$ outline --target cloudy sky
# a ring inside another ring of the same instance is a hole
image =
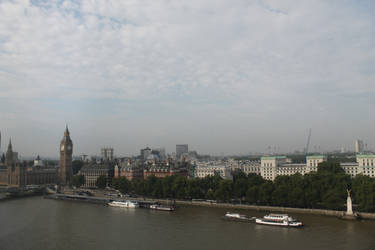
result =
[[[345,147],[353,150],[355,138],[363,138],[371,149],[375,147],[375,2],[371,0],[230,0],[192,0],[186,1],[154,0],[0,0],[0,129],[2,133],[2,151],[11,135],[15,150],[25,156],[40,154],[44,156],[57,156],[59,145],[66,123],[70,129],[75,148],[74,154],[96,154],[102,146],[113,146],[117,155],[137,154],[142,147],[166,147],[167,151],[174,151],[175,144],[188,143],[190,148],[202,153],[223,154],[258,152],[266,152],[268,146],[276,147],[280,152],[302,149],[306,144],[308,129],[312,128],[311,148],[320,147],[322,151]]]

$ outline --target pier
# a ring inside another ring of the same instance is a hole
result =
[[[108,204],[109,202],[116,201],[121,201],[125,199],[119,198],[113,198],[99,197],[82,195],[56,194],[52,194],[54,195],[50,195],[43,197],[47,199],[62,200],[76,201],[93,203],[100,204]],[[131,200],[138,202],[140,208],[150,208],[151,205],[158,204],[158,202],[154,201],[153,201]]]

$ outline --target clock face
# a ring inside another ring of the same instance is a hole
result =
[[[67,146],[67,150],[71,150],[73,148],[70,146],[71,145]]]
[[[65,150],[64,149],[64,145],[61,145],[61,151]]]

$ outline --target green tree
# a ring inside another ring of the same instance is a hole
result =
[[[131,190],[131,182],[125,177],[119,177],[121,178],[117,178],[113,179],[112,184],[113,187],[121,192],[122,194],[126,194],[130,192]]]
[[[333,173],[331,174],[345,173],[345,171],[340,167],[340,163],[339,162],[327,161],[328,162],[323,162],[318,164],[318,173]]]
[[[232,182],[231,180],[221,180],[217,189],[215,192],[215,196],[216,200],[224,201],[228,201],[233,197],[232,192],[233,191]]]
[[[84,164],[85,163],[81,160],[74,160],[72,163],[72,169],[73,175],[77,174]]]
[[[132,179],[131,184],[131,191],[135,193],[136,194],[140,195],[144,195],[146,194],[145,189],[145,180],[136,178],[134,179]]]
[[[182,199],[186,198],[186,178],[181,176],[177,176],[174,180],[172,186],[172,191],[174,195],[175,198]]]
[[[98,177],[96,181],[96,186],[100,189],[104,189],[107,185],[107,180],[106,176],[102,175]]]
[[[72,181],[72,185],[78,188],[85,184],[85,179],[83,175],[75,175],[77,176],[73,176]]]
[[[266,181],[266,182],[260,185],[259,194],[259,201],[263,204],[267,205],[271,205],[272,203],[272,195],[274,188],[272,181]]]
[[[162,187],[163,197],[169,198],[173,198],[174,197],[173,195],[172,186],[175,176],[167,176],[161,180],[162,184]]]
[[[206,199],[210,200],[214,200],[215,199],[215,195],[212,189],[209,189],[206,194]]]
[[[367,176],[359,175],[357,175],[354,179],[352,185],[353,193],[352,191],[353,201],[358,204],[359,208],[360,211],[371,212],[375,212],[375,180]]]
[[[249,187],[246,193],[246,201],[251,204],[256,204],[258,201],[258,194],[259,190],[258,186],[254,186],[256,185]]]

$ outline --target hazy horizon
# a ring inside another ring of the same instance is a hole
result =
[[[167,152],[175,152],[175,144],[189,144],[189,149],[202,154],[225,155],[268,151],[268,147],[277,147],[279,152],[302,151],[307,142],[308,130],[312,129],[310,150],[320,147],[321,151],[345,149],[353,152],[355,139],[362,139],[371,151],[375,149],[374,118],[375,98],[375,1],[347,1],[237,0],[193,0],[186,2],[159,0],[90,1],[60,0],[47,1],[39,0],[0,1],[0,112],[1,150],[5,151],[11,136],[15,151],[24,156],[57,157],[61,138],[68,123],[74,146],[74,155],[86,154],[99,156],[101,146],[112,146],[118,156],[136,155],[144,147],[165,147]]]

